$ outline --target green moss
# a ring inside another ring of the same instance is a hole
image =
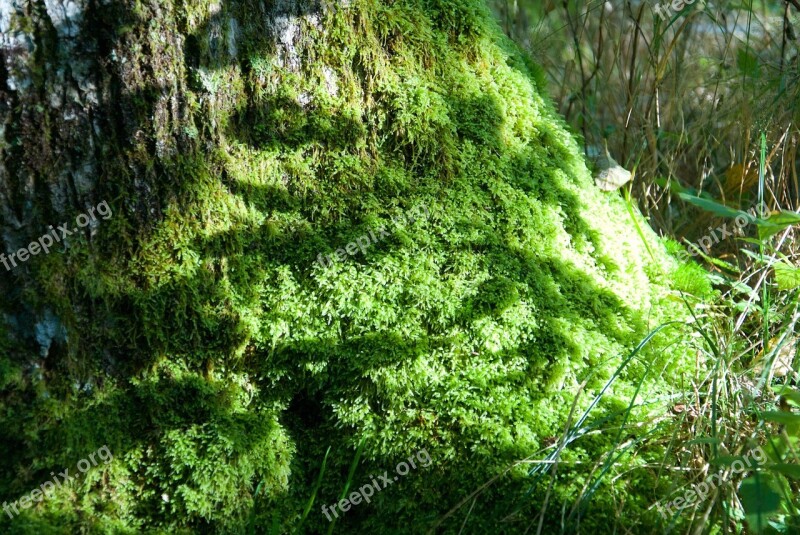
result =
[[[78,242],[66,252],[31,262],[31,294],[15,302],[54,309],[70,333],[57,373],[68,379],[57,390],[55,376],[14,382],[3,390],[2,443],[15,451],[0,470],[2,499],[15,499],[56,468],[72,465],[94,446],[108,444],[116,458],[111,466],[3,527],[76,525],[90,517],[97,531],[142,529],[235,532],[243,530],[252,507],[261,532],[276,518],[287,528],[299,519],[326,449],[331,446],[328,469],[305,527],[317,533],[328,525],[318,508],[337,500],[356,444],[365,437],[364,455],[353,485],[361,484],[425,447],[433,461],[348,513],[339,526],[351,532],[420,532],[495,475],[546,446],[547,438],[561,433],[575,395],[583,409],[628,353],[659,323],[680,315],[673,288],[696,291],[650,232],[641,240],[620,197],[595,190],[575,142],[541,90],[542,75],[503,39],[479,1],[364,1],[304,23],[296,51],[303,67],[280,65],[256,2],[233,2],[207,21],[208,6],[146,7],[121,38],[157,42],[147,18],[190,33],[196,43],[162,63],[143,54],[137,60],[181,81],[190,115],[168,127],[147,127],[161,90],[131,86],[133,107],[152,143],[135,145],[118,158],[147,177],[147,189],[122,165],[105,186],[116,212],[95,242]],[[597,412],[617,422],[643,378],[641,399],[654,400],[675,391],[669,379],[692,371],[679,339],[663,334],[611,389]],[[647,503],[627,498],[654,481],[642,467],[635,481],[604,483],[581,522],[583,527],[653,529]],[[470,532],[493,530],[517,506],[528,512],[541,505],[546,486],[524,495],[532,481],[519,466],[486,490],[471,510]],[[577,443],[564,457],[584,464],[561,471],[552,503],[571,505],[593,466],[615,442],[608,434]],[[236,59],[210,46],[207,31],[235,17],[241,32]],[[363,251],[323,266],[315,261],[385,225],[390,233]],[[155,146],[176,146],[188,131],[191,150],[171,157],[154,157]],[[393,220],[421,207],[429,213],[397,229]],[[443,531],[457,531],[465,510],[444,521]],[[625,498],[636,509],[617,519],[616,501]],[[22,345],[0,365],[2,371],[21,358]],[[508,533],[527,525],[524,517],[508,523]],[[633,411],[644,422],[656,406]],[[89,381],[90,390],[69,388],[75,380]],[[263,480],[265,495],[254,502],[255,487]]]

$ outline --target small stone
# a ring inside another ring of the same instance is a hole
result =
[[[588,157],[593,164],[595,171],[594,177],[596,186],[603,191],[613,191],[618,189],[631,180],[632,176],[631,172],[619,165],[611,156],[606,146],[603,154],[595,147],[590,147],[588,151]]]

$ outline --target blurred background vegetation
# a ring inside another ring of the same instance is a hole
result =
[[[724,202],[746,208],[754,204],[758,180],[758,134],[767,132],[767,195],[772,207],[797,208],[799,187],[796,168],[798,143],[798,48],[796,35],[799,11],[785,2],[698,1],[665,20],[653,13],[658,1],[550,0],[491,0],[506,34],[528,51],[545,70],[557,106],[591,153],[606,142],[613,157],[628,169],[637,171],[630,192],[654,227],[666,234],[691,240],[704,235],[712,222],[671,195],[679,188],[710,195]]]

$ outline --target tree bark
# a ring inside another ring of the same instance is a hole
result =
[[[237,84],[250,59],[242,56],[242,42],[247,42],[247,53],[270,53],[283,72],[300,72],[304,25],[318,27],[324,11],[334,8],[314,1],[166,2],[153,0],[114,2],[86,0],[0,0],[0,234],[4,251],[8,256],[80,213],[86,213],[103,201],[111,202],[123,224],[114,225],[120,234],[102,246],[121,251],[120,244],[133,242],[137,234],[162,220],[165,200],[174,194],[177,162],[212,151],[227,134],[225,122],[236,106],[253,98],[246,87],[224,87]],[[10,270],[0,267],[0,290],[6,297],[6,313],[19,339],[34,339],[37,324],[58,325],[45,300],[25,295],[24,288],[41,288],[43,274],[21,267]],[[97,223],[79,234],[89,248],[96,247]],[[226,80],[220,74],[224,68],[235,73]]]

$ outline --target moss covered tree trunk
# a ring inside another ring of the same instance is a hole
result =
[[[472,0],[352,1],[0,1],[0,230],[7,259],[61,225],[71,232],[52,247],[0,271],[0,401],[1,499],[13,501],[105,444],[115,457],[0,525],[21,532],[43,529],[137,530],[150,529],[240,532],[253,523],[261,533],[276,519],[284,530],[297,525],[329,445],[327,470],[305,529],[318,533],[329,526],[320,506],[338,501],[350,461],[363,438],[365,451],[352,485],[360,486],[422,451],[431,457],[373,499],[338,517],[342,529],[418,532],[435,525],[456,530],[466,513],[445,514],[492,477],[546,445],[563,427],[574,396],[583,407],[647,331],[673,313],[667,304],[674,268],[651,233],[638,234],[619,198],[594,189],[575,143],[543,94],[536,69],[503,38],[482,3]],[[533,481],[518,467],[480,496],[471,514],[475,532],[492,528],[513,509],[538,510],[546,488],[522,497]],[[687,369],[678,343],[650,354],[647,396],[670,392],[667,378]],[[609,487],[580,522],[605,529],[617,522],[613,493],[632,491],[623,480]],[[626,404],[648,367],[635,363],[597,410],[613,411]],[[555,500],[575,498],[584,475],[578,469],[555,490]],[[569,461],[606,451],[609,437],[563,453]]]

